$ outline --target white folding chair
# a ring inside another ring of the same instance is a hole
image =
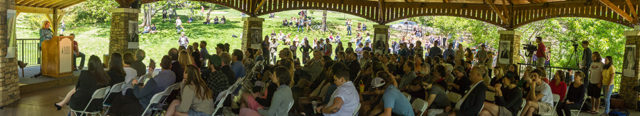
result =
[[[553,107],[552,110],[555,110],[560,99],[560,98],[559,94],[553,94],[553,101],[554,103],[552,107]],[[554,112],[550,112],[552,113],[543,114],[542,116],[554,116],[557,114]]]
[[[522,102],[521,106],[520,108],[522,108],[518,111],[517,116],[520,116],[522,112],[523,111],[525,106],[526,106],[527,100],[523,98],[522,97],[523,103]]]
[[[76,114],[85,115],[89,114],[94,115],[99,115],[101,116],[103,114],[100,114],[101,110],[88,112],[89,111],[86,111],[93,101],[93,100],[100,99],[104,99],[109,92],[110,86],[105,87],[101,88],[100,88],[94,91],[94,92],[91,97],[91,98],[85,107],[82,111],[71,109],[73,108],[70,108],[70,112]]]
[[[411,100],[411,95],[405,92],[402,92],[402,94],[406,97],[407,97],[408,100]]]
[[[144,115],[149,113],[147,112],[152,112],[150,108],[152,108],[153,105],[161,103],[159,102],[162,101],[163,96],[164,98],[164,93],[162,92],[159,93],[157,93],[153,95],[149,103],[146,107],[142,115],[142,116],[146,116]],[[152,116],[152,113],[151,114]]]
[[[447,95],[448,99],[454,103],[458,103],[456,102],[459,101],[462,97],[461,95],[453,92],[447,92]]]
[[[292,108],[294,104],[294,101],[292,101],[291,103],[290,101],[289,107],[288,105],[287,112],[286,113],[288,114]],[[280,114],[275,114],[279,116]],[[285,114],[281,114],[283,115],[285,115]]]
[[[491,101],[491,102],[495,101],[495,97],[496,93],[495,92],[487,91],[486,90],[485,97],[486,102],[487,101]]]
[[[419,111],[420,111],[420,115],[418,116],[422,116],[427,109],[428,107],[428,102],[425,101],[425,100],[418,98],[414,100],[412,104],[413,109],[415,109]]]
[[[105,112],[102,114],[105,115],[109,112],[111,105],[111,103],[106,103],[107,100],[110,99],[110,95],[113,93],[117,93],[122,91],[122,87],[124,83],[125,82],[120,82],[122,83],[117,83],[112,86],[106,96],[104,100],[103,101],[103,107],[106,108]]]
[[[583,98],[582,104],[581,104],[579,109],[570,109],[570,111],[572,115],[573,116],[579,116],[583,106],[584,106],[584,104],[586,101],[586,95],[587,97],[586,93]]]
[[[357,116],[360,108],[361,106],[361,105],[359,102],[355,110],[354,111],[354,112],[352,116]]]
[[[215,115],[220,108],[223,107],[224,103],[224,102],[228,96],[231,92],[228,90],[224,90],[226,91],[223,91],[220,93],[218,97],[221,99],[219,100],[218,100],[214,103],[217,104],[213,107],[215,107],[214,111],[211,116],[215,116]]]

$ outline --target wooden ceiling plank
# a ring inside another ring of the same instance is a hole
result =
[[[29,13],[36,13],[47,14],[51,14],[53,13],[53,9],[47,8],[38,7],[22,6],[17,6],[15,7],[18,12]]]
[[[616,13],[622,17],[626,20],[630,22],[635,23],[637,22],[637,19],[632,18],[629,14],[625,12],[617,6],[610,1],[608,0],[599,0],[599,2],[600,2],[610,9],[614,11]]]
[[[257,7],[254,11],[254,13],[255,15],[258,11],[264,4],[266,0],[261,0],[261,1]]]
[[[86,0],[74,0],[76,1],[68,2],[65,4],[63,4],[56,8],[62,9],[67,8],[74,5],[84,2]]]

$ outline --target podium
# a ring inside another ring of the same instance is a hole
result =
[[[73,71],[72,68],[73,52],[72,46],[74,39],[72,36],[54,36],[52,39],[43,41],[41,50],[42,52],[42,60],[41,73],[46,76],[55,77],[57,78],[71,76]]]

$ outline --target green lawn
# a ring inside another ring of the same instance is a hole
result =
[[[186,34],[189,38],[190,42],[206,41],[208,44],[207,48],[211,54],[215,53],[215,45],[219,43],[229,43],[232,49],[240,49],[243,24],[241,13],[232,9],[219,9],[212,12],[211,16],[212,20],[216,16],[225,16],[228,20],[226,24],[216,24],[204,25],[201,17],[196,18],[193,23],[187,23],[189,10],[178,10],[178,14],[182,19]],[[284,18],[298,17],[298,10],[293,10],[276,13],[276,18],[268,18],[268,15],[258,17],[265,18],[263,25],[263,34],[267,35],[274,31],[278,33],[281,31],[286,34],[291,33],[292,37],[298,36],[298,39],[302,39],[307,36],[311,42],[315,38],[326,38],[330,33],[337,33],[341,34],[343,43],[355,37],[355,30],[357,22],[362,22],[367,24],[367,33],[373,33],[373,26],[375,23],[359,17],[341,13],[329,11],[327,16],[328,32],[314,31],[297,32],[297,28],[293,27],[286,27],[280,26]],[[148,54],[145,59],[145,63],[152,59],[159,61],[162,56],[166,54],[169,49],[178,46],[177,41],[180,35],[176,32],[175,25],[175,19],[164,21],[161,18],[162,13],[157,13],[152,21],[157,27],[159,32],[154,34],[141,34],[140,47]],[[68,28],[64,33],[66,35],[74,33],[79,44],[79,50],[88,56],[95,55],[102,56],[108,52],[108,42],[110,30],[110,24],[81,24],[80,26]],[[29,30],[24,27],[20,27],[21,23],[18,21],[18,38],[38,38],[37,30]],[[322,10],[310,10],[309,15],[312,19],[314,25],[321,25],[322,14]],[[344,25],[346,19],[352,19],[354,32],[353,36],[346,36],[346,28]],[[284,48],[289,46],[280,45],[279,48]],[[142,15],[138,22],[142,22]],[[232,35],[235,35],[239,38],[233,38]],[[72,23],[68,21],[67,24]],[[200,14],[195,15],[200,16]]]

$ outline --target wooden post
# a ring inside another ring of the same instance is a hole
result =
[[[374,25],[374,33],[373,38],[374,36],[373,43],[371,43],[371,46],[374,51],[374,53],[381,53],[388,54],[389,52],[387,48],[388,48],[389,36],[389,26],[387,25]],[[368,46],[366,45],[365,45],[363,46]],[[358,46],[357,44],[356,46]]]

